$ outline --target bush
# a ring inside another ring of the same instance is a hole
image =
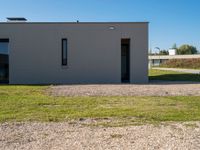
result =
[[[177,53],[180,55],[189,54],[196,54],[198,52],[196,48],[196,47],[189,45],[186,44],[181,46],[177,49]]]
[[[160,67],[175,68],[181,68],[196,69],[200,69],[200,58],[197,58],[193,59],[172,59],[167,61],[160,65]]]

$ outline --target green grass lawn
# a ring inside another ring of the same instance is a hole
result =
[[[147,122],[174,121],[191,121],[200,120],[200,97],[188,96],[190,97],[180,97],[182,96],[174,97],[55,97],[47,95],[45,91],[48,86],[5,86],[1,85],[0,88],[0,122],[13,121],[67,121],[72,119],[87,118],[100,118],[111,117],[123,120],[123,118],[127,118],[128,122]]]
[[[173,81],[195,81],[200,82],[200,75],[196,74],[184,73],[172,71],[168,71],[160,70],[153,69],[149,70],[149,79],[152,80],[158,80]]]

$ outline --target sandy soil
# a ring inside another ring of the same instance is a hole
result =
[[[107,128],[103,127],[98,127],[84,126],[79,124],[59,123],[6,123],[0,124],[0,150],[10,150],[19,149],[30,150],[43,149],[62,150],[67,149],[74,150],[83,149],[92,150],[96,149],[100,150],[109,149],[115,150],[124,149],[144,150],[149,149],[149,150],[162,149],[166,149],[189,150],[187,149],[200,150],[200,122],[192,122],[188,123],[168,123],[162,124],[158,126],[150,125],[135,126],[119,127],[111,127]]]
[[[114,84],[84,85],[65,85],[53,86],[49,89],[49,93],[55,96],[192,96],[190,95],[196,96],[200,96],[200,83],[190,82],[156,82],[144,85],[134,84]]]

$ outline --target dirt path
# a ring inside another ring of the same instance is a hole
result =
[[[189,96],[193,95],[196,96],[200,96],[200,83],[190,82],[156,82],[144,85],[130,84],[109,84],[89,85],[69,85],[53,86],[49,89],[49,93],[56,96]]]
[[[75,150],[79,150],[85,149],[89,150],[98,149],[113,149],[111,150],[120,149],[132,149],[136,150],[157,149],[175,149],[180,150],[195,149],[200,150],[200,122],[194,122],[190,123],[170,123],[157,126],[151,125],[134,126],[122,127],[111,127],[107,128],[103,127],[87,127],[79,124],[57,123],[8,123],[0,124],[0,150],[12,150],[16,149],[29,150],[43,149],[56,150],[62,150],[66,149]]]

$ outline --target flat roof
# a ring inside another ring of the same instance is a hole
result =
[[[150,22],[0,22],[0,24],[147,24]]]

